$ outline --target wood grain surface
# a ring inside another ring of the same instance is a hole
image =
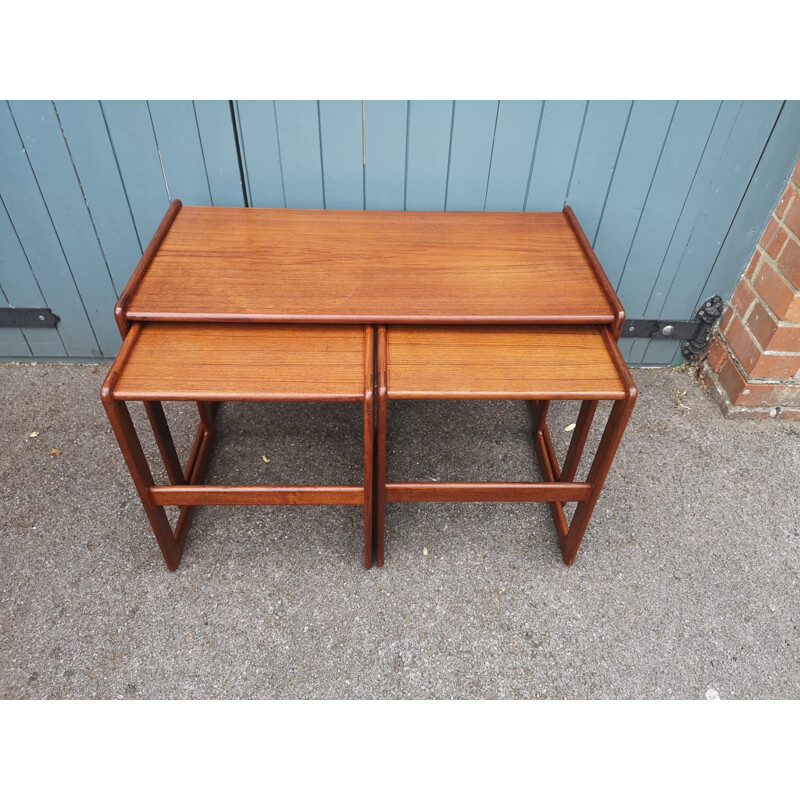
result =
[[[303,485],[293,486],[197,485],[185,486],[155,486],[149,489],[151,500],[158,506],[261,505],[363,505],[365,492],[362,486],[309,486]]]
[[[514,399],[620,399],[625,397],[625,388],[610,350],[616,347],[611,338],[603,335],[603,329],[596,326],[531,326],[527,327],[471,326],[389,326],[387,337],[387,385],[389,398]]]
[[[616,314],[569,220],[564,213],[446,212],[402,212],[270,209],[182,206],[128,305],[128,320],[280,321],[333,322],[614,323]]]
[[[358,400],[364,397],[365,349],[367,338],[364,326],[281,325],[185,323],[147,323],[131,332],[118,360],[119,377],[111,392],[115,400],[305,400]]]

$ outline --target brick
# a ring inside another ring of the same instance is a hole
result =
[[[742,392],[746,385],[746,381],[744,377],[730,358],[722,366],[718,376],[721,389],[723,390],[730,403],[737,404]]]
[[[753,309],[746,320],[746,325],[763,349],[775,349],[770,347],[770,342],[778,327],[778,323],[762,303],[758,302]]]
[[[771,338],[769,350],[778,351],[786,353],[800,353],[800,324],[779,323],[775,335]]]
[[[719,372],[722,365],[729,357],[728,351],[721,339],[714,335],[708,348],[707,359],[708,364],[714,372]]]
[[[762,354],[761,350],[738,317],[734,317],[728,329],[724,335],[729,349],[735,356],[744,369],[750,374],[752,369],[758,362]]]
[[[788,238],[788,234],[780,224],[773,218],[771,218],[762,236],[761,243],[766,252],[774,259],[777,259],[782,249]]]
[[[800,407],[800,385],[795,385],[748,382],[731,358],[723,364],[718,376],[719,383],[731,404],[749,407],[781,407],[785,406],[794,407]]]
[[[800,160],[798,160],[791,178],[792,182],[800,188]]]
[[[792,379],[800,368],[800,354],[792,355],[768,353],[763,353],[752,366],[745,366],[751,378],[778,380]],[[800,389],[800,385],[796,388]]]
[[[774,419],[786,421],[800,421],[800,409],[794,409],[782,407],[760,408],[750,408],[738,406],[729,406],[723,410],[726,417],[734,418],[757,419]]]
[[[748,310],[756,298],[756,296],[749,283],[743,280],[738,284],[730,303],[733,307],[743,319],[746,315]]]
[[[760,253],[756,250],[745,272],[744,277],[749,280],[752,280],[758,266],[761,257]]]
[[[790,282],[796,290],[800,291],[800,245],[794,239],[790,239],[783,252],[778,263],[781,272]]]
[[[726,332],[733,317],[734,316],[733,311],[729,306],[724,313],[719,326],[720,330],[724,333]]]
[[[790,323],[775,319],[763,304],[758,302],[747,317],[745,325],[756,339],[763,350],[767,351],[779,351],[785,353],[800,354],[800,325]]]
[[[777,326],[769,342],[769,346],[764,349],[772,351],[778,351],[783,353],[800,354],[800,324],[792,324],[784,322],[778,322]]]
[[[781,353],[800,354],[800,325],[778,322],[773,333],[764,349],[771,351],[780,351]]]
[[[790,180],[775,210],[775,216],[779,219],[783,219],[787,209],[796,195],[797,189]]]
[[[786,315],[797,298],[791,286],[774,268],[770,263],[763,261],[753,285],[756,290],[767,303],[778,319],[787,319]]]
[[[800,236],[800,200],[796,198],[791,204],[784,217],[784,223],[796,236]]]
[[[783,320],[787,322],[800,324],[800,295],[795,295],[793,300],[786,309],[783,315]]]

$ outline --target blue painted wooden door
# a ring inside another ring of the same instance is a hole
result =
[[[571,204],[631,317],[688,317],[707,295],[730,296],[800,151],[800,102],[758,101],[355,101],[45,101],[0,103],[0,306],[50,306],[62,320],[56,330],[0,329],[0,359],[99,359],[112,357],[120,344],[111,312],[115,301],[170,201],[177,196],[186,204],[359,209],[519,211],[557,210]],[[631,364],[667,364],[677,359],[677,347],[671,343],[627,340],[623,351]]]

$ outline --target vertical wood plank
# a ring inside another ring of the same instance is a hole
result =
[[[715,101],[681,101],[678,105],[642,217],[619,283],[618,293],[629,317],[642,317],[655,280],[663,262],[677,225],[688,193],[713,129],[721,104]],[[639,363],[647,345],[645,341],[635,341],[629,357],[631,363]]]
[[[743,199],[737,211],[722,247],[708,276],[701,289],[695,296],[692,304],[695,308],[709,295],[719,291],[728,299],[750,260],[771,212],[777,203],[800,153],[800,101],[791,100],[785,103],[768,140]]]
[[[321,148],[320,144],[318,107],[316,101],[276,101],[275,104],[286,206],[290,208],[325,208],[325,202],[322,178]]]
[[[34,357],[20,329],[6,328],[0,329],[0,361],[11,362],[17,361],[26,362]]]
[[[248,196],[252,207],[286,207],[284,192],[276,119],[275,105],[273,101],[236,101],[235,105],[241,143],[241,150]]]
[[[485,206],[498,106],[498,101],[455,101],[454,108],[445,209],[452,211],[482,211]]]
[[[486,211],[523,211],[543,105],[542,101],[501,101],[499,105],[485,207]]]
[[[194,108],[211,199],[212,205],[240,207],[244,205],[244,188],[242,184],[230,103],[223,100],[194,101]]]
[[[10,106],[43,198],[80,295],[103,355],[111,356],[118,350],[119,336],[112,310],[118,294],[114,286],[101,248],[52,102],[48,101],[12,101]]]
[[[169,204],[169,200],[149,111],[146,101],[102,101],[101,106],[137,231],[140,246],[146,247],[156,230]]]
[[[621,339],[619,342],[619,349],[622,356],[624,360],[628,363],[633,363],[631,359],[631,350],[633,345],[636,340],[632,339]]]
[[[409,210],[444,210],[445,206],[453,109],[453,101],[410,101],[408,127],[408,147],[405,208]]]
[[[15,328],[0,328],[0,360],[7,360],[16,359],[24,361],[30,358],[33,354],[31,349],[22,333],[21,329]],[[0,305],[11,305],[9,300],[0,283]]]
[[[685,203],[683,212],[645,310],[645,316],[692,317],[695,298],[704,284],[720,249],[780,111],[781,103],[773,101],[759,101],[747,103],[723,104],[723,111],[729,105],[736,106],[736,115],[721,144],[717,145],[712,134]],[[675,351],[674,343],[650,341],[643,357],[648,362],[670,361]],[[722,110],[714,130],[722,125]]]
[[[342,101],[320,101],[319,105],[322,158],[322,174],[324,187],[325,207],[335,209],[364,209],[364,171],[362,101]]]
[[[115,293],[120,294],[136,265],[142,252],[129,205],[100,106],[97,101],[60,101],[54,104],[82,189],[114,283]]]
[[[800,140],[797,133],[800,128],[800,101],[787,101],[783,107],[762,153],[744,196],[703,286],[689,305],[694,311],[706,297],[719,292],[727,302],[737,283],[750,260],[770,214],[777,203],[800,153]],[[668,351],[657,350],[652,354],[663,362],[671,355]],[[678,347],[672,354],[671,364],[681,363],[682,359]],[[647,355],[652,355],[649,348]]]
[[[658,284],[665,276],[665,269],[674,269],[684,250],[693,228],[698,221],[698,215],[717,165],[735,125],[742,106],[741,101],[724,101],[721,105],[690,187],[684,200],[680,216],[674,230],[666,253],[652,276],[648,304],[642,314],[646,313]],[[667,363],[680,345],[673,342],[652,342],[648,340],[637,340],[631,352],[631,359],[638,363],[651,364],[650,358],[660,352],[667,356]],[[690,317],[693,311],[687,309],[681,316]]]
[[[408,101],[365,101],[365,138],[366,152],[365,175],[365,207],[369,209],[388,210],[403,210],[405,193],[406,153],[408,115]]]
[[[668,249],[654,278],[644,313],[659,313],[672,278],[687,254],[698,234],[710,234],[705,240],[708,245],[716,232],[714,224],[717,214],[712,212],[714,218],[708,219],[708,213],[715,204],[715,176],[719,179],[720,169],[724,170],[731,154],[735,151],[737,159],[741,152],[741,124],[743,105],[740,100],[723,102],[690,187],[684,199],[680,217],[672,234]],[[734,179],[726,188],[726,197],[717,199],[730,208],[730,222],[752,172],[753,163],[750,168],[736,170],[737,176],[727,176]],[[742,181],[741,190],[738,196],[729,195],[729,191]],[[702,263],[702,256],[698,266],[707,273],[709,266]],[[766,136],[758,145],[758,151],[762,150]],[[687,309],[682,312],[687,314],[691,311]]]
[[[583,101],[545,101],[544,106],[525,211],[559,211],[563,209],[572,172],[587,104]]]
[[[13,227],[4,205],[0,202],[0,284],[3,288],[4,301],[10,305],[18,307],[46,307],[46,303],[21,244]],[[19,337],[13,336],[13,329],[0,329],[11,330],[10,335],[4,337],[0,352],[0,356],[19,356],[30,355],[46,357],[67,356],[66,351],[57,330],[31,328],[26,337],[19,331]],[[6,191],[14,191],[13,186],[5,186]]]
[[[613,286],[618,282],[646,201],[676,106],[673,101],[635,101],[630,118],[594,244],[594,249]]]
[[[774,101],[750,101],[744,103],[717,162],[697,210],[692,228],[679,254],[666,262],[647,308],[648,313],[675,315],[693,312],[695,300],[707,281],[710,268],[714,263],[758,164],[781,109],[782,103]],[[765,214],[766,219],[772,209],[768,209]]]
[[[20,329],[4,328],[0,330],[0,361],[9,362],[19,361],[24,363],[34,357]]]
[[[619,282],[618,293],[629,317],[642,317],[654,279],[662,263],[679,219],[684,202],[707,143],[720,106],[718,102],[693,101],[679,102],[636,233]]]
[[[185,205],[211,205],[211,194],[203,156],[194,105],[191,101],[170,101],[148,101],[159,152],[160,153],[170,199],[179,198]]]
[[[0,151],[4,154],[0,161],[0,190],[7,212],[38,281],[46,303],[61,319],[59,331],[68,355],[102,354],[46,206],[8,104],[3,102],[0,106]]]
[[[590,101],[588,106],[572,177],[567,193],[567,203],[573,208],[590,242],[594,240],[605,203],[631,110],[631,103],[626,101]]]

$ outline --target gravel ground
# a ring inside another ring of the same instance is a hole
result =
[[[167,572],[98,399],[106,366],[0,364],[0,698],[699,698],[800,698],[798,578],[800,574],[800,424],[775,420],[726,420],[689,373],[669,369],[635,371],[640,399],[574,567],[562,563],[546,504],[394,504],[387,513],[387,560],[384,569],[364,570],[361,563],[362,510],[344,507],[198,509],[180,569]],[[359,483],[360,411],[358,404],[226,404],[221,411],[209,481]],[[390,403],[389,473],[392,479],[535,480],[528,405],[517,402]],[[576,404],[553,404],[551,429],[562,458]],[[195,424],[192,408],[169,403],[168,415],[186,452]]]

